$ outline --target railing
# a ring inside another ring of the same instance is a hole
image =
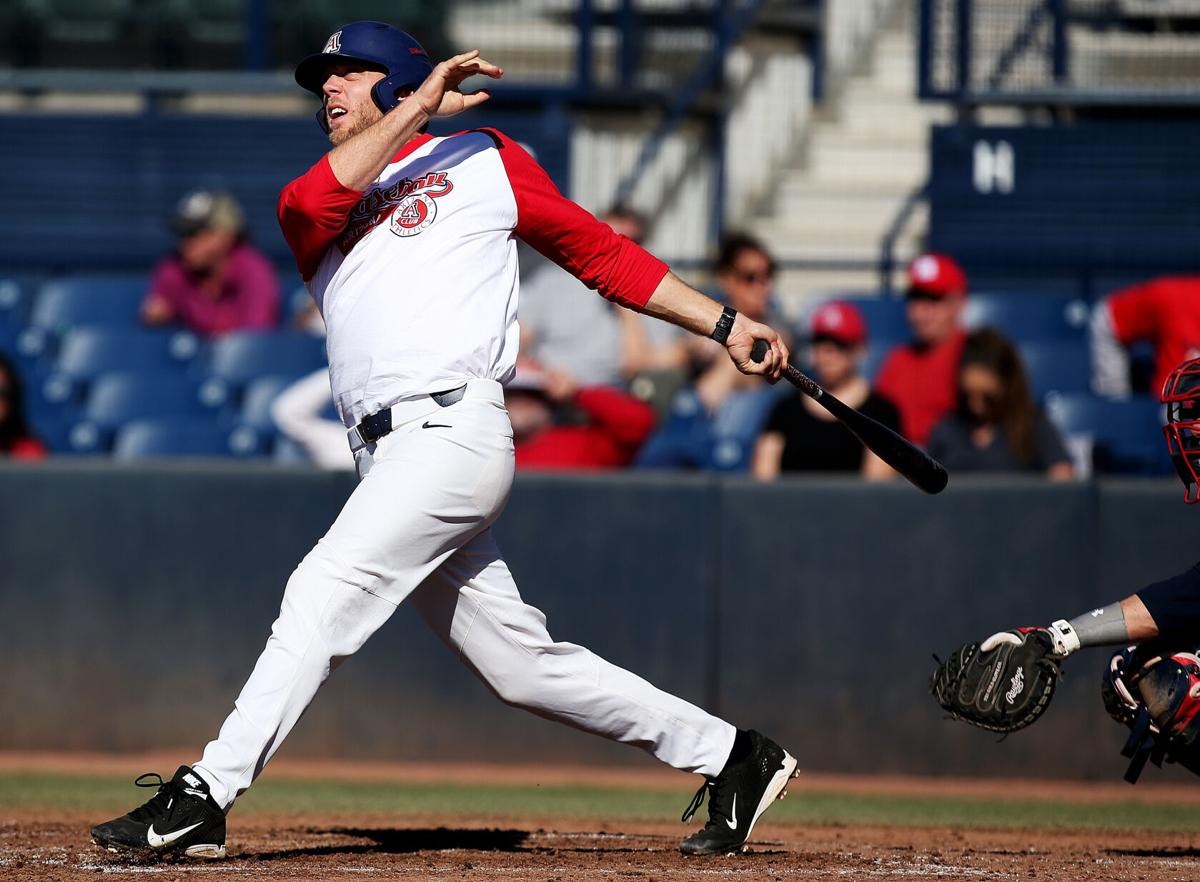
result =
[[[963,105],[987,104],[1200,106],[1200,68],[1194,60],[1200,53],[1200,4],[1142,3],[1132,0],[921,0],[919,22],[919,95],[925,99],[953,101]]]

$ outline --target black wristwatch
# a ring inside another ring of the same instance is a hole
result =
[[[726,305],[722,312],[710,337],[724,346],[733,327],[737,312],[732,308]]]

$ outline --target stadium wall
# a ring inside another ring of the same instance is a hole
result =
[[[925,497],[905,485],[874,487],[838,480],[786,481],[767,486],[708,477],[565,477],[522,475],[497,534],[526,597],[546,611],[556,638],[583,643],[684,697],[707,704],[737,722],[766,730],[795,750],[806,768],[838,771],[1113,777],[1122,773],[1122,730],[1106,718],[1098,697],[1101,649],[1072,658],[1060,697],[1040,725],[998,744],[988,734],[945,722],[926,692],[932,654],[1000,627],[1041,622],[1109,601],[1194,562],[1194,512],[1180,505],[1178,488],[1163,482],[1051,485],[1035,481],[958,481],[940,498]],[[0,749],[135,750],[183,745],[198,749],[216,730],[263,644],[289,572],[332,520],[353,485],[346,475],[243,466],[130,466],[69,462],[32,467],[0,466]],[[508,708],[494,699],[403,607],[360,654],[338,669],[284,749],[286,755],[615,763],[644,762],[638,754]]]

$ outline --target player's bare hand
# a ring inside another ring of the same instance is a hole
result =
[[[491,96],[485,89],[464,95],[459,89],[463,82],[475,75],[482,75],[499,80],[503,74],[502,69],[480,57],[480,50],[471,50],[439,63],[418,89],[413,96],[429,116],[452,116],[477,106],[488,100]]]
[[[750,375],[761,375],[772,383],[778,382],[788,362],[789,355],[788,348],[775,330],[766,325],[749,320],[739,314],[726,342],[726,348],[732,361],[742,373]],[[761,362],[754,361],[751,356],[751,351],[756,340],[765,340],[771,345]]]

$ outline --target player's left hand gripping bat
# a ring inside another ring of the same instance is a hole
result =
[[[929,494],[939,494],[948,484],[948,474],[941,464],[894,431],[843,403],[795,367],[789,364],[782,373],[785,378],[827,410],[861,441],[863,445],[917,487]],[[766,340],[759,339],[752,345],[751,360],[761,364],[770,346]]]

